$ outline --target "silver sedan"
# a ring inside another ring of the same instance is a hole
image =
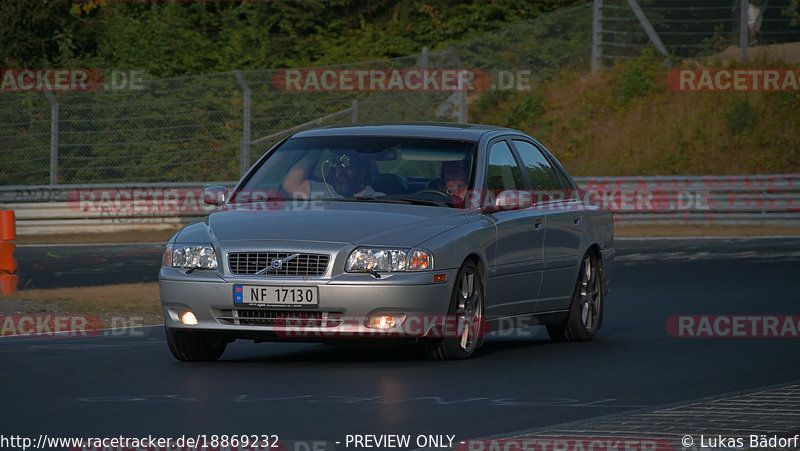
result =
[[[311,341],[397,339],[421,343],[431,359],[466,359],[479,348],[485,335],[500,328],[545,325],[552,340],[590,340],[600,328],[614,260],[612,215],[590,204],[566,171],[540,143],[519,131],[498,127],[446,124],[398,124],[324,128],[299,133],[270,148],[230,192],[222,186],[206,189],[205,202],[219,206],[211,215],[180,230],[168,241],[158,279],[169,348],[176,358],[186,361],[216,361],[232,340],[277,341]]]

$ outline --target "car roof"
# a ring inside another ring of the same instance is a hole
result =
[[[325,127],[296,133],[293,137],[355,136],[396,136],[447,139],[457,139],[477,141],[485,134],[494,132],[517,133],[521,132],[503,127],[473,124],[453,123],[419,122],[417,123],[366,123]]]

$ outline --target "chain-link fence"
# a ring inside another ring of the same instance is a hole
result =
[[[0,92],[0,185],[88,184],[92,183],[233,181],[272,145],[290,134],[307,128],[353,122],[396,121],[466,121],[468,105],[480,94],[454,90],[334,90],[279,89],[280,70],[243,71],[140,82],[139,89],[103,89],[78,92]],[[737,43],[742,0],[708,0],[702,3],[679,0],[660,1],[596,0],[579,6],[543,15],[532,21],[518,23],[449,49],[393,59],[342,65],[313,70],[390,70],[463,68],[491,75],[487,90],[520,89],[519,84],[503,84],[503,74],[527,74],[530,86],[567,68],[584,72],[637,56],[645,46],[662,46],[669,55],[692,56]],[[781,14],[786,5],[776,1],[759,0],[754,41],[800,40],[800,29]]]
[[[466,117],[459,117],[459,106],[466,100],[460,92],[438,91],[355,91],[334,89],[310,92],[278,89],[281,72],[271,70],[243,72],[243,81],[251,91],[251,130],[249,146],[245,143],[242,156],[244,161],[252,162],[273,145],[285,137],[300,130],[343,123],[397,121],[466,121]],[[425,51],[419,55],[393,59],[313,68],[315,73],[323,73],[329,70],[338,74],[357,70],[361,72],[438,68],[448,68],[459,69],[464,67],[455,50],[452,48],[444,51],[432,52]]]
[[[97,183],[121,181],[186,181],[208,176],[230,178],[237,175],[236,157],[242,132],[241,104],[242,96],[233,73],[142,82],[142,90],[100,90],[91,92],[27,93],[4,93],[0,105],[0,149],[3,163],[0,172],[0,184],[16,184]]]
[[[234,180],[273,144],[294,132],[313,127],[355,122],[396,121],[467,121],[467,92],[448,90],[338,90],[326,91],[282,90],[275,86],[280,70],[234,72],[169,79],[142,81],[136,89],[105,89],[77,92],[2,92],[0,99],[0,185],[26,185]],[[463,68],[487,72],[529,70],[531,79],[548,77],[562,68],[575,65],[587,70],[591,45],[591,5],[587,4],[518,24],[448,49],[400,58],[327,67],[336,70],[436,69]]]
[[[457,120],[450,92],[295,92],[277,90],[274,81],[278,70],[236,72],[169,79],[144,81],[133,90],[105,90],[77,92],[50,92],[4,93],[0,101],[0,185],[76,184],[119,182],[233,180],[270,146],[291,133],[310,127],[360,121],[401,120],[408,121]],[[384,61],[338,66],[337,71],[352,68],[410,68],[420,64],[421,55]],[[427,55],[431,67],[459,67],[451,50]]]
[[[705,0],[701,2],[694,0],[644,1],[613,0],[595,0],[596,66],[611,66],[617,60],[637,58],[644,47],[654,47],[662,54],[679,57],[702,57],[716,54],[732,46],[745,48],[752,46],[784,42],[800,41],[800,28],[787,13],[792,9],[791,0]]]

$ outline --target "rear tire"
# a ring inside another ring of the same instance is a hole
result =
[[[546,326],[548,334],[553,341],[586,341],[591,340],[599,329],[602,323],[605,292],[601,260],[596,254],[590,251],[586,254],[582,260],[567,319],[562,324],[550,324]]]
[[[453,360],[469,358],[482,343],[484,330],[483,310],[484,302],[484,287],[482,275],[473,261],[468,260],[462,266],[457,275],[456,280],[446,321],[457,321],[458,336],[448,336],[427,341],[424,344],[427,357],[432,360]],[[450,331],[452,327],[442,327]]]
[[[227,341],[222,337],[217,334],[206,332],[188,331],[176,330],[165,328],[167,342],[172,355],[178,360],[190,362],[205,362],[216,361],[224,352],[227,346]]]

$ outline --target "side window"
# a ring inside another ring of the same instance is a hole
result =
[[[533,190],[557,190],[561,188],[558,178],[555,171],[540,150],[532,144],[528,142],[520,140],[514,140],[513,142],[523,162],[524,168],[528,175]]]
[[[487,189],[492,190],[524,190],[524,185],[522,175],[516,161],[510,148],[505,141],[499,141],[491,146],[489,153],[489,158],[487,176]]]

